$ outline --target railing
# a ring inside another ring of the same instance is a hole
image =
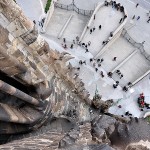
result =
[[[92,14],[94,10],[87,10],[79,9],[74,3],[67,5],[62,4],[54,2],[56,3],[54,5],[57,9],[57,7],[63,9],[71,11],[73,11],[77,12],[77,13],[85,16],[89,16],[89,18]]]
[[[144,47],[142,43],[138,43],[128,34],[126,29],[123,29],[122,34],[122,36],[126,38],[129,43],[130,43],[135,47],[140,50],[140,52],[150,63],[150,56],[144,49]]]

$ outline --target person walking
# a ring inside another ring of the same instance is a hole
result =
[[[99,25],[99,31],[101,29],[101,25]]]
[[[73,48],[73,44],[71,44],[70,48],[72,49]]]
[[[94,26],[93,28],[93,32],[94,32],[96,28]]]
[[[147,22],[148,24],[150,20],[150,16],[149,19],[148,18]]]
[[[138,2],[136,5],[136,9],[139,5],[139,4]]]
[[[96,73],[98,70],[98,68],[95,68]]]
[[[122,22],[123,18],[121,18],[119,22],[119,24]]]
[[[105,60],[103,59],[104,58],[100,59],[100,63],[101,63]]]
[[[114,56],[113,61],[116,61],[117,57],[115,57]]]
[[[138,16],[137,19],[138,21],[140,18],[140,16]]]
[[[133,21],[135,18],[135,14],[132,18]]]
[[[91,41],[89,41],[88,44],[89,47],[91,45]]]
[[[64,37],[63,40],[64,44],[66,41],[66,39]]]
[[[120,80],[123,76],[123,75],[122,73],[120,76]]]
[[[94,19],[95,21],[96,16],[94,13]]]
[[[90,34],[91,34],[93,30],[91,28],[90,30]]]
[[[145,41],[144,42],[143,40],[142,45],[144,45]]]
[[[90,62],[94,61],[92,60],[94,59],[90,58]]]

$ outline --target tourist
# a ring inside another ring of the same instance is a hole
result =
[[[123,76],[123,75],[122,73],[120,76],[120,80]]]
[[[85,44],[85,48],[87,48],[87,46],[89,45]]]
[[[72,49],[73,48],[73,44],[71,44],[70,48]]]
[[[122,108],[122,106],[120,105],[118,105],[118,108]]]
[[[127,92],[128,90],[128,89],[125,85],[122,89],[123,91]]]
[[[76,39],[77,43],[79,41],[79,37],[77,35]]]
[[[107,73],[108,77],[112,78],[113,73],[111,72],[109,72]]]
[[[88,51],[90,50],[86,49],[85,53],[90,52]]]
[[[147,22],[148,24],[150,20],[150,16],[149,19],[148,18]]]
[[[95,21],[96,16],[94,13],[94,19]]]
[[[91,34],[93,30],[91,28],[90,30],[90,34]]]
[[[98,67],[101,67],[101,64],[99,62]]]
[[[83,64],[82,60],[80,60],[79,63],[81,66]]]
[[[119,25],[123,20],[123,18],[121,18],[119,22]]]
[[[105,0],[104,5],[107,6],[108,6],[108,2]]]
[[[66,39],[64,37],[63,40],[64,44],[66,41]]]
[[[103,59],[104,58],[100,59],[100,63],[101,63],[105,60]]]
[[[139,3],[137,3],[136,5],[136,9],[138,7]]]
[[[36,22],[37,21],[33,20],[33,23],[36,24]]]
[[[124,12],[124,7],[122,6],[120,6],[120,11],[123,12]]]
[[[99,25],[99,31],[101,29],[101,25]]]
[[[142,45],[144,45],[145,41],[144,42],[143,40]]]
[[[98,70],[98,68],[95,68],[96,73]]]
[[[65,50],[67,47],[66,43],[64,46]]]
[[[138,16],[137,19],[138,21],[140,18],[140,16]]]
[[[127,84],[129,87],[133,85],[132,84],[131,82],[127,82],[129,83]]]
[[[86,66],[86,60],[85,60],[81,63],[83,64],[83,62]]]
[[[133,21],[135,18],[135,14],[132,18]]]
[[[94,59],[90,58],[90,62],[94,61],[92,60]]]
[[[96,28],[94,26],[93,28],[93,32],[94,32]]]
[[[124,21],[127,17],[127,14],[126,16],[125,14],[123,19]]]
[[[113,61],[116,61],[117,57],[115,57],[114,56]]]
[[[95,61],[93,64],[93,67],[97,66],[96,65]]]
[[[100,74],[103,79],[104,76],[103,71],[101,71]]]
[[[92,45],[91,44],[90,40],[88,43],[88,46]]]
[[[82,43],[82,47],[86,46],[85,45],[85,43]]]
[[[100,62],[100,59],[97,59],[97,62]]]
[[[117,75],[119,72],[120,74],[120,70],[116,70]]]
[[[110,32],[110,37],[113,37],[113,32]]]
[[[77,70],[80,70],[80,67],[78,67]]]
[[[128,116],[129,116],[129,111],[125,112],[125,115]]]
[[[116,81],[116,86],[120,85],[119,84],[119,81]]]

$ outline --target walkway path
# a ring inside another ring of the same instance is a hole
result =
[[[75,40],[76,36],[81,36],[83,30],[85,26],[89,19],[87,16],[84,16],[76,13],[76,12],[64,10],[65,9],[55,8],[55,10],[51,19],[48,25],[46,30],[46,34],[51,36],[54,37],[58,37],[58,36],[65,24],[68,20],[71,15],[73,15],[67,27],[61,37],[61,39],[64,38],[66,38],[66,41],[71,42],[74,40]]]
[[[101,50],[103,46],[102,43],[103,41],[107,40],[110,35],[110,32],[114,32],[119,26],[120,25],[119,22],[122,17],[123,17],[123,13],[120,12],[113,8],[109,5],[108,7],[106,6],[102,6],[98,11],[96,15],[95,19],[90,27],[90,29],[86,32],[84,37],[83,38],[82,42],[87,43],[89,42],[87,41],[91,41],[91,46],[90,44],[89,50],[93,55],[94,56]],[[96,29],[91,35],[89,30],[93,28],[94,26]],[[101,30],[99,30],[99,25],[103,26],[102,27]]]

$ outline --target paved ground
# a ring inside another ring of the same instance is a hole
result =
[[[46,34],[52,36],[53,38],[57,38],[59,34],[62,30],[64,26],[68,20],[71,15],[73,15],[66,29],[61,37],[61,39],[64,38],[66,38],[66,41],[71,42],[77,37],[75,36],[81,36],[83,30],[86,24],[89,19],[88,17],[81,15],[77,14],[76,12],[64,10],[62,9],[56,8],[50,22],[49,23],[46,30]]]
[[[85,87],[90,91],[91,97],[94,95],[97,85],[98,92],[103,95],[103,99],[106,100],[112,97],[117,103],[112,108],[111,106],[110,112],[115,114],[119,114],[121,115],[125,113],[125,111],[129,111],[135,116],[139,117],[143,116],[143,114],[138,107],[137,103],[137,99],[140,93],[144,92],[147,102],[150,103],[150,96],[149,92],[150,88],[150,81],[148,76],[137,84],[132,88],[133,92],[128,91],[127,93],[123,92],[120,87],[114,90],[112,86],[114,80],[107,77],[105,72],[110,69],[110,70],[118,64],[114,63],[112,66],[111,61],[112,57],[117,54],[118,58],[119,58],[117,63],[121,62],[124,58],[130,54],[134,49],[130,44],[128,45],[123,39],[119,39],[118,43],[110,48],[107,52],[103,54],[104,58],[109,60],[108,65],[104,63],[99,71],[103,70],[105,77],[101,78],[99,74],[95,72],[95,70],[89,62],[89,58],[94,57],[90,53],[86,53],[82,48],[75,46],[75,49],[68,49],[66,50],[76,57],[71,62],[75,67],[79,66],[78,61],[82,59],[87,61],[87,65],[81,65],[80,76],[85,83]],[[149,25],[146,21],[148,16],[145,13],[149,11],[142,8],[143,3],[137,8],[135,8],[135,3],[128,0],[117,0],[125,6],[129,15],[128,23],[126,27],[133,38],[138,42],[146,41],[144,46],[147,52],[150,53],[149,50],[150,44],[149,46],[150,40],[149,36],[150,30]],[[132,62],[131,60],[123,66],[122,70],[125,74],[127,68],[131,68],[127,74],[131,74],[131,78],[137,75],[137,73],[132,72],[133,67],[140,73],[142,66],[143,71],[141,72],[146,72],[147,64],[138,52]],[[76,5],[82,9],[94,9],[97,2],[103,0],[75,0]],[[64,51],[60,45],[62,41],[58,41],[58,44],[50,39],[46,38],[49,43],[50,47],[51,47],[60,51]],[[135,20],[131,21],[133,14],[142,16],[139,21]],[[28,14],[36,16],[30,8],[24,5]],[[64,4],[69,4],[70,0],[59,0],[59,2],[64,2]],[[118,109],[118,104],[122,105],[122,108]],[[69,28],[67,35],[72,32]],[[109,23],[108,28],[112,25]],[[144,68],[143,69],[143,64],[146,64]],[[123,50],[119,53],[119,49]],[[128,80],[132,80],[127,77],[126,78]],[[108,52],[112,50],[112,53]],[[50,36],[45,35],[49,38]],[[25,1],[20,1],[23,3]],[[106,67],[106,71],[104,70]],[[148,110],[144,110],[145,112]],[[105,54],[108,53],[108,55]],[[116,52],[115,50],[116,47]]]
[[[102,43],[103,41],[107,40],[110,35],[110,32],[114,32],[119,26],[120,25],[119,22],[122,17],[123,17],[123,13],[119,12],[115,9],[113,9],[110,5],[109,7],[103,6],[98,11],[96,15],[96,19],[93,21],[91,26],[90,27],[91,30],[94,26],[96,29],[92,34],[89,34],[90,31],[88,29],[84,36],[82,42],[87,43],[89,42],[87,41],[91,41],[91,46],[90,44],[89,50],[93,55],[94,56],[100,51],[103,46]],[[102,27],[101,30],[99,30],[99,25],[103,26]],[[110,24],[111,24],[111,26],[107,26]]]

